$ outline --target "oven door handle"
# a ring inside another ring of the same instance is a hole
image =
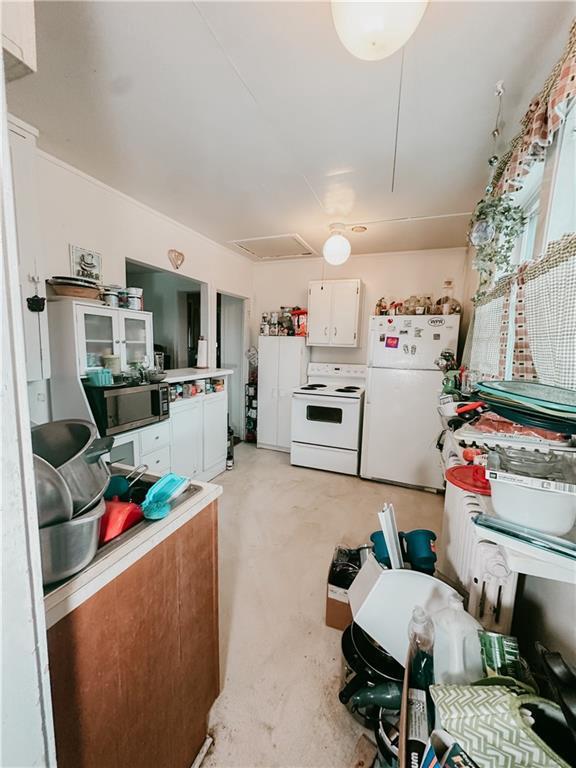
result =
[[[296,393],[292,395],[295,400],[300,400],[304,401],[309,405],[320,404],[324,406],[349,404],[352,405],[359,404],[360,400],[359,398],[350,398],[334,396],[319,396]]]

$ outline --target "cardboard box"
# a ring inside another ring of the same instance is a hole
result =
[[[357,572],[360,564],[359,550],[338,546],[335,550],[328,574],[326,604],[326,626],[343,631],[352,623],[353,619],[348,596],[348,588],[353,578],[352,574]],[[341,567],[343,563],[350,563],[350,568],[345,570]]]

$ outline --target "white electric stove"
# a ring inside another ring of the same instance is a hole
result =
[[[354,475],[358,474],[360,451],[362,417],[366,366],[357,365],[318,363],[308,363],[308,382],[294,391],[292,398],[291,464]]]

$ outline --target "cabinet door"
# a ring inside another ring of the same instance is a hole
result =
[[[126,310],[119,311],[120,325],[122,369],[128,368],[133,363],[140,363],[147,362],[151,367],[154,363],[153,352],[153,342],[152,313],[148,313]]]
[[[222,392],[205,396],[203,403],[203,438],[203,468],[206,470],[221,462],[226,460],[227,448],[227,392]]]
[[[118,310],[101,307],[91,307],[79,305],[76,309],[77,314],[78,360],[79,370],[82,375],[86,372],[102,365],[102,355],[120,355],[120,345],[118,317]]]
[[[332,293],[330,339],[330,346],[358,346],[358,333],[359,297],[360,288],[358,280],[337,280],[332,283]]]
[[[259,340],[258,377],[258,407],[257,440],[259,445],[275,446],[277,442],[278,392],[279,343],[281,338],[261,336]]]
[[[36,381],[50,377],[47,311],[33,312],[28,309],[26,298],[33,296],[36,290],[40,296],[46,297],[45,278],[49,276],[42,271],[43,260],[41,256],[42,244],[40,234],[36,176],[36,142],[35,137],[16,124],[10,124],[9,136],[13,176],[15,213],[16,219],[19,268],[19,276],[25,344],[26,370],[28,381]]]
[[[202,471],[203,419],[202,399],[179,405],[172,408],[170,419],[171,441],[171,467],[173,472],[192,478]]]
[[[303,339],[295,337],[279,337],[279,344],[278,384],[277,429],[276,446],[289,451],[291,442],[291,415],[293,390],[302,384],[301,373],[303,367],[302,358],[305,349]]]
[[[307,341],[308,345],[326,346],[330,344],[331,314],[331,298],[332,286],[331,282],[313,281],[309,283],[308,314],[308,337]]]

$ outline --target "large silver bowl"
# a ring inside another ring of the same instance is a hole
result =
[[[90,422],[82,420],[63,420],[50,422],[32,428],[32,440],[33,452],[45,460],[60,473],[70,490],[73,501],[73,514],[77,515],[90,508],[102,497],[110,476],[109,470],[101,457],[109,451],[113,443],[113,438],[99,438],[96,426]]]
[[[39,528],[50,525],[67,521],[72,518],[73,510],[73,500],[69,489],[59,472],[41,457],[34,455],[33,459]]]
[[[40,539],[43,583],[45,585],[60,581],[76,574],[88,565],[95,556],[98,546],[100,519],[104,515],[106,507],[102,498],[93,508],[69,521],[45,527],[40,529]]]

